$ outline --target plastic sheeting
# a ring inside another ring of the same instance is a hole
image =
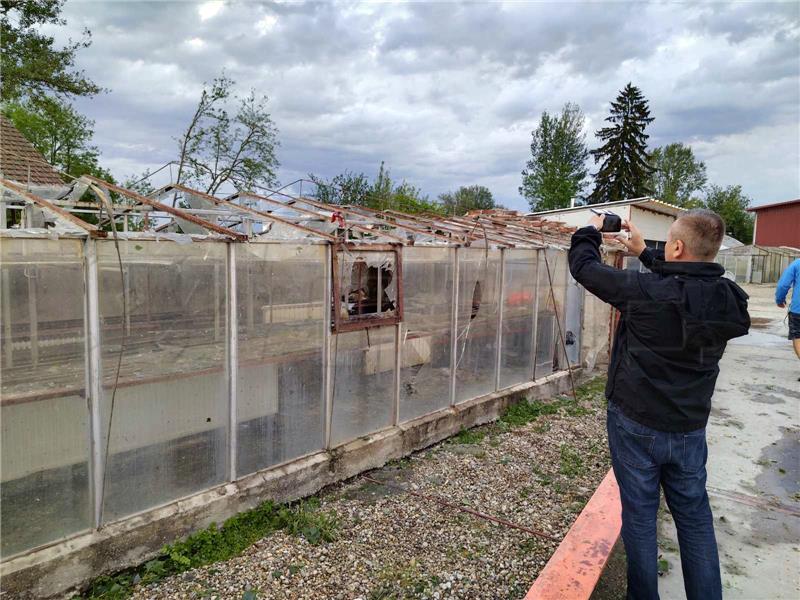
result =
[[[324,443],[324,397],[322,364],[325,318],[325,247],[319,245],[249,244],[236,246],[238,339],[237,418],[237,475],[241,476],[323,448]]]
[[[502,322],[503,330],[501,344],[500,387],[508,387],[531,380],[533,376],[534,314],[538,260],[537,250],[512,250],[505,251],[504,296],[503,318]]]
[[[97,241],[103,374],[102,440],[108,447],[103,516],[106,522],[185,496],[226,480],[228,398],[225,369],[226,311],[226,243],[205,242],[180,246],[172,242],[120,241],[128,314],[123,316],[123,292],[118,257],[113,240]],[[117,381],[120,347],[123,352]]]
[[[456,351],[456,404],[495,391],[496,385],[497,351],[497,334],[499,306],[500,250],[465,248],[458,250],[459,288]]]
[[[400,411],[401,421],[409,420],[448,406],[450,402],[451,349],[452,339],[452,295],[454,280],[454,251],[449,249],[408,247],[403,252],[404,301],[404,317],[401,340]]]
[[[333,396],[333,415],[331,431],[331,444],[335,446],[391,425],[394,417],[394,389],[396,348],[395,343],[395,327],[388,326],[343,333],[334,336],[332,352],[333,368],[332,378]]]
[[[103,509],[105,523],[208,489],[229,479],[230,451],[234,452],[237,478],[324,448],[326,382],[331,393],[330,446],[334,446],[449,406],[454,385],[457,404],[528,380],[567,366],[559,345],[556,312],[564,320],[567,277],[566,252],[548,249],[552,294],[543,250],[508,249],[504,251],[480,248],[403,247],[404,319],[401,323],[325,335],[332,309],[359,310],[353,299],[360,296],[362,310],[397,301],[396,255],[382,251],[349,251],[340,256],[343,303],[326,296],[326,246],[293,242],[234,244],[175,235],[172,240],[137,239],[131,234],[120,236],[121,270],[114,239],[92,240],[2,238],[2,291],[0,317],[2,368],[2,555],[7,556],[91,527],[87,382],[84,244],[95,244],[97,250],[102,363],[101,432],[102,451],[108,441]],[[236,344],[228,336],[229,254],[236,262]],[[236,448],[228,440],[232,383],[236,393]],[[591,341],[599,347],[606,337],[607,312],[594,319],[604,327]],[[497,347],[502,279],[504,287],[500,354]],[[231,383],[228,363],[235,350],[237,379]]]
[[[0,421],[0,519],[3,525],[0,555],[5,556],[46,543],[88,528],[91,521],[89,486],[88,408],[84,393],[85,384],[83,242],[75,240],[3,239],[0,244],[0,356],[2,362]]]

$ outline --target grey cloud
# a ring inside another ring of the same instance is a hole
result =
[[[797,127],[799,119],[798,5],[591,3],[450,4],[357,5],[320,2],[297,4],[228,3],[217,15],[202,22],[197,4],[185,2],[118,2],[88,3],[67,1],[69,28],[58,35],[75,37],[84,25],[93,31],[94,45],[79,55],[78,64],[111,93],[80,102],[79,109],[97,122],[97,142],[109,164],[140,170],[174,159],[174,140],[189,118],[202,84],[226,69],[243,92],[251,88],[270,97],[270,111],[280,131],[281,179],[286,182],[312,171],[328,177],[347,169],[374,175],[382,158],[395,176],[421,186],[431,197],[462,184],[487,183],[502,202],[521,209],[524,204],[515,191],[529,150],[530,134],[542,110],[557,111],[567,101],[578,102],[592,121],[592,130],[601,126],[609,102],[629,79],[641,86],[654,111],[651,144],[692,140],[710,158],[709,171],[756,187],[764,182],[741,167],[731,170],[732,135],[739,141],[773,126]],[[796,195],[798,154],[790,149],[781,168],[796,175],[770,187],[772,194]],[[275,24],[260,36],[255,23],[272,15]]]

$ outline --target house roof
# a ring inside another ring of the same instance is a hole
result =
[[[747,210],[751,212],[757,212],[764,209],[783,207],[794,205],[800,203],[800,199],[794,199],[792,200],[784,201],[780,202],[767,204],[748,208]]]
[[[590,205],[586,205],[528,213],[528,215],[545,217],[546,218],[550,215],[554,215],[576,211],[585,210],[589,208],[603,209],[631,205],[636,205],[653,211],[672,216],[676,216],[687,209],[649,197],[636,198],[624,200]]]
[[[60,186],[64,183],[58,172],[52,167],[34,147],[5,116],[0,115],[0,176],[6,179],[18,182],[24,185],[49,186]]]

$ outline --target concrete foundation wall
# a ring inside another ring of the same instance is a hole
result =
[[[125,519],[98,530],[83,534],[12,559],[0,565],[3,598],[47,598],[64,597],[96,577],[136,565],[156,555],[164,545],[206,527],[213,522],[221,523],[237,513],[251,508],[269,499],[278,502],[292,501],[315,493],[326,486],[349,478],[448,438],[461,430],[495,420],[507,406],[525,399],[545,398],[570,389],[568,372],[558,372],[550,376],[477,398],[394,427],[390,427],[334,448],[328,452],[319,452],[211,489]]]

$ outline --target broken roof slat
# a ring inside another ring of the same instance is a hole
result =
[[[193,194],[205,199],[219,206],[230,208],[234,210],[255,215],[274,222],[280,223],[287,226],[304,232],[304,233],[330,241],[336,241],[335,237],[330,235],[292,222],[282,218],[260,210],[235,204],[232,202],[220,199],[200,191],[177,184],[170,184],[160,189],[157,193],[167,193],[172,190],[177,190],[189,194]]]
[[[48,201],[27,191],[14,183],[3,178],[0,178],[0,186],[5,188],[26,200],[47,210],[60,218],[63,218],[71,224],[89,233],[99,233],[98,228],[94,225],[82,220],[71,213]]]
[[[326,216],[314,211],[295,206],[298,202],[302,202],[312,206],[316,204],[301,198],[296,200],[292,205],[250,192],[239,192],[230,198],[239,197],[247,197],[281,206],[281,207],[311,215],[317,218],[326,218]],[[374,230],[359,224],[352,224],[348,226],[363,232],[388,238],[400,243],[405,243],[404,239],[385,232]],[[319,208],[330,212],[336,212],[336,209]]]
[[[81,176],[96,185],[100,186],[141,203],[152,206],[163,212],[169,213],[174,217],[180,218],[202,227],[207,230],[215,232],[235,239],[246,240],[246,235],[215,224],[178,209],[159,202],[134,192],[107,182],[101,179],[87,175]]]

